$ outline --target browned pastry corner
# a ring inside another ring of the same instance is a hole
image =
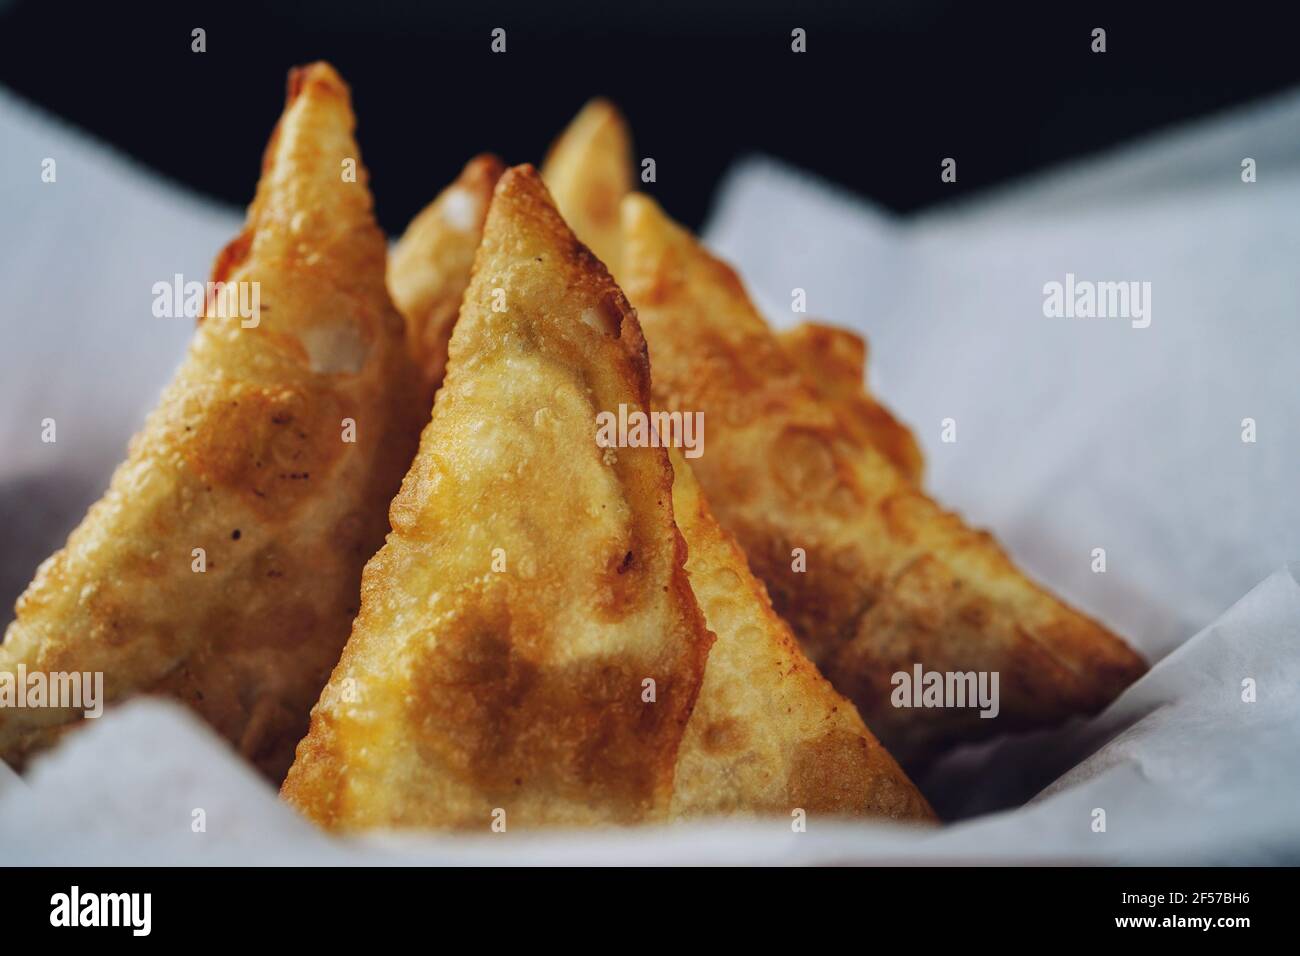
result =
[[[616,108],[608,100],[597,98],[587,103],[552,146],[541,172],[560,212],[577,235],[601,260],[617,280],[621,263],[620,202],[633,188],[631,137],[626,123]]]
[[[848,330],[811,322],[807,322],[777,333],[778,341],[815,397],[834,411],[845,439],[860,446],[871,446],[882,454],[910,481],[919,487],[923,484],[924,461],[920,447],[911,431],[874,397],[866,387],[865,378],[867,347],[865,339]]]

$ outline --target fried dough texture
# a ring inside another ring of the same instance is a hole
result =
[[[421,422],[414,409],[415,370],[407,357],[402,322],[384,290],[385,239],[373,220],[364,168],[349,182],[340,175],[345,161],[360,162],[348,89],[332,68],[320,62],[291,72],[287,105],[265,153],[261,180],[243,232],[216,258],[214,282],[261,284],[258,324],[244,328],[238,313],[209,304],[182,365],[109,485],[61,550],[42,564],[17,606],[0,651],[0,671],[103,672],[105,697],[114,702],[142,693],[169,696],[185,702],[276,783],[288,768],[310,712],[349,634],[362,567],[384,539],[386,508],[414,451]],[[52,741],[82,715],[73,709],[1,709],[0,755],[15,764]],[[343,439],[351,420],[355,442]]]
[[[596,443],[598,413],[649,409],[649,366],[636,316],[606,271],[564,224],[532,166],[509,169],[497,184],[470,284],[451,341],[448,371],[415,460],[391,509],[392,533],[364,572],[360,614],[281,792],[288,801],[326,828],[413,827],[487,830],[498,817],[510,828],[620,824],[667,818],[678,749],[699,689],[711,639],[684,572],[685,548],[672,517],[672,471],[664,448],[600,448]]]
[[[543,177],[562,215],[580,240],[596,254],[615,278],[619,276],[621,249],[620,201],[633,190],[631,137],[625,120],[608,100],[597,98],[587,103],[552,146],[543,167]]]
[[[873,446],[855,442],[834,410],[813,391],[753,306],[733,270],[711,256],[646,196],[632,194],[623,202],[623,281],[649,342],[656,404],[663,409],[705,412],[706,452],[691,465],[721,525],[736,536],[779,612],[793,627],[810,657],[837,689],[856,703],[867,725],[903,764],[922,761],[943,746],[1010,730],[1054,724],[1071,715],[1097,712],[1146,669],[1143,661],[1120,638],[1026,579],[989,534],[970,528],[930,500]],[[1000,715],[982,720],[977,708],[892,706],[893,674],[913,672],[914,664],[942,673],[999,672]],[[806,556],[806,571],[800,570],[797,548]]]
[[[865,339],[848,330],[812,322],[807,322],[777,333],[777,339],[816,399],[831,408],[841,425],[845,439],[858,445],[875,447],[910,481],[919,487],[923,484],[924,461],[920,447],[911,431],[874,397],[866,387],[865,374],[868,348]]]
[[[421,370],[427,395],[426,412],[444,376],[450,338],[470,276],[495,184],[505,168],[497,157],[485,154],[472,159],[457,178],[411,221],[389,258],[387,280],[392,299],[407,323],[407,334],[414,360]]]
[[[888,817],[903,820],[931,821],[935,816],[922,795],[867,728],[851,703],[838,694],[802,652],[792,632],[773,610],[764,585],[753,576],[736,541],[716,523],[688,463],[674,450],[673,513],[688,547],[687,571],[692,589],[716,640],[710,652],[703,684],[678,757],[672,814],[680,819],[706,815],[790,815],[796,808],[817,815]]]

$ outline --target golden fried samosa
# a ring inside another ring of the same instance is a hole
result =
[[[703,691],[678,760],[673,815],[681,816],[740,811],[789,813],[797,805],[816,813],[920,815],[925,801],[862,724],[851,704],[838,696],[799,651],[787,627],[772,612],[763,587],[750,575],[742,556],[709,515],[689,473],[678,471],[673,500],[684,496],[691,518],[680,527],[690,546],[689,578],[702,604],[710,601],[719,617],[718,643],[710,658]],[[419,339],[421,329],[443,328],[443,357],[453,321],[446,319],[448,299],[433,311],[414,299],[439,298],[427,291],[453,288],[462,260],[457,250],[445,251],[447,241],[460,242],[468,233],[464,229],[450,235],[442,209],[459,188],[476,198],[486,181],[488,193],[498,174],[481,158],[408,228],[388,273],[391,290]],[[584,153],[570,149],[561,154],[566,162],[579,160]],[[468,280],[469,264],[464,263],[461,290]],[[586,150],[593,146],[589,137],[579,136]]]
[[[364,572],[360,614],[283,787],[284,797],[327,828],[434,827],[479,829],[637,822],[667,817],[678,748],[698,692],[711,639],[683,568],[685,549],[672,517],[672,470],[663,447],[599,447],[598,415],[647,412],[650,370],[636,316],[604,268],[565,226],[532,166],[507,170],[495,189],[473,275],[451,340],[448,372],[414,462],[391,509],[392,533]]]
[[[812,814],[930,820],[934,816],[924,798],[867,728],[851,703],[838,694],[801,651],[791,630],[773,611],[764,585],[753,576],[736,541],[716,523],[686,461],[674,450],[673,512],[688,549],[686,568],[694,594],[716,639],[708,658],[704,681],[678,757],[673,804],[675,818],[742,813],[788,816],[796,807]]]
[[[444,375],[450,338],[470,275],[494,187],[504,168],[497,157],[485,154],[471,160],[456,179],[413,219],[389,256],[387,285],[396,305],[406,321],[409,342],[415,360],[423,374],[427,396],[431,400]]]
[[[618,277],[621,254],[620,202],[633,188],[631,139],[626,123],[616,108],[607,100],[599,98],[589,101],[554,143],[543,166],[543,177],[561,214],[580,240],[598,256],[614,277]]]
[[[911,431],[904,425],[867,390],[865,380],[867,345],[865,339],[848,330],[812,322],[806,322],[777,333],[777,339],[816,398],[833,409],[842,426],[846,440],[875,447],[909,480],[919,486],[923,479],[924,462],[921,450]]]
[[[112,702],[142,693],[171,696],[188,704],[274,781],[284,777],[308,716],[350,632],[362,567],[384,539],[386,510],[414,451],[422,418],[415,404],[415,370],[406,354],[402,322],[384,287],[385,239],[372,217],[371,199],[355,141],[348,89],[332,68],[320,63],[291,72],[286,108],[265,152],[262,177],[244,230],[218,257],[212,278],[261,305],[247,315],[210,299],[187,356],[108,488],[59,552],[45,562],[18,604],[0,651],[0,672],[102,672],[105,696]],[[0,755],[14,764],[50,741],[81,714],[77,709],[0,709]]]
[[[854,442],[832,408],[815,394],[750,302],[735,272],[709,254],[644,195],[625,198],[622,282],[639,315],[650,348],[656,404],[665,409],[704,413],[708,436],[705,453],[691,464],[720,523],[736,536],[782,617],[791,623],[810,656],[835,687],[857,704],[867,725],[905,766],[941,746],[1009,730],[1053,724],[1073,714],[1097,712],[1146,669],[1144,663],[1120,638],[1026,579],[988,533],[973,530],[930,500],[873,447]],[[926,674],[999,674],[999,714],[982,719],[979,706],[894,706],[926,702],[921,694],[902,696],[918,665]]]

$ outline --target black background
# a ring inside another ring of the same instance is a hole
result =
[[[279,2],[255,6],[0,0],[0,81],[170,177],[239,206],[252,197],[263,146],[281,106],[287,68],[321,57],[334,63],[353,87],[360,139],[384,227],[395,234],[476,152],[493,149],[510,162],[539,161],[552,137],[591,94],[612,96],[631,118],[639,155],[655,157],[659,181],[651,188],[676,217],[698,227],[724,169],[737,157],[759,151],[788,159],[898,211],[910,211],[1300,82],[1290,19],[1261,6],[1198,9],[1184,4],[1038,5],[1039,9],[939,0],[886,0],[813,4],[754,0],[725,6],[691,0],[543,2]],[[959,183],[941,184],[938,165],[944,156],[958,158]],[[790,52],[790,30],[798,25],[808,30],[808,53]],[[507,54],[490,53],[490,30],[507,29]],[[1091,53],[1091,29],[1107,28],[1108,53]],[[207,30],[207,53],[191,53],[191,28]]]

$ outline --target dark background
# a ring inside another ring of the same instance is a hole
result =
[[[1300,82],[1290,20],[1257,6],[1214,8],[1042,3],[1036,11],[952,0],[888,0],[813,4],[754,0],[729,6],[695,0],[535,2],[276,2],[257,6],[0,0],[0,82],[170,177],[230,203],[245,205],[253,194],[262,147],[281,107],[287,68],[321,57],[332,61],[352,86],[365,162],[371,167],[380,220],[394,234],[475,154],[490,149],[512,162],[539,161],[553,136],[589,96],[603,92],[624,107],[636,136],[638,155],[656,158],[659,180],[651,189],[676,217],[698,227],[722,173],[737,156],[762,151],[795,162],[900,212],[918,209]],[[938,165],[945,155],[958,158],[959,183],[941,184]],[[790,53],[790,29],[808,30],[808,53]],[[507,28],[508,53],[490,53],[490,30]],[[1107,28],[1108,53],[1090,53],[1091,29]],[[190,53],[192,27],[207,29],[207,53]]]

